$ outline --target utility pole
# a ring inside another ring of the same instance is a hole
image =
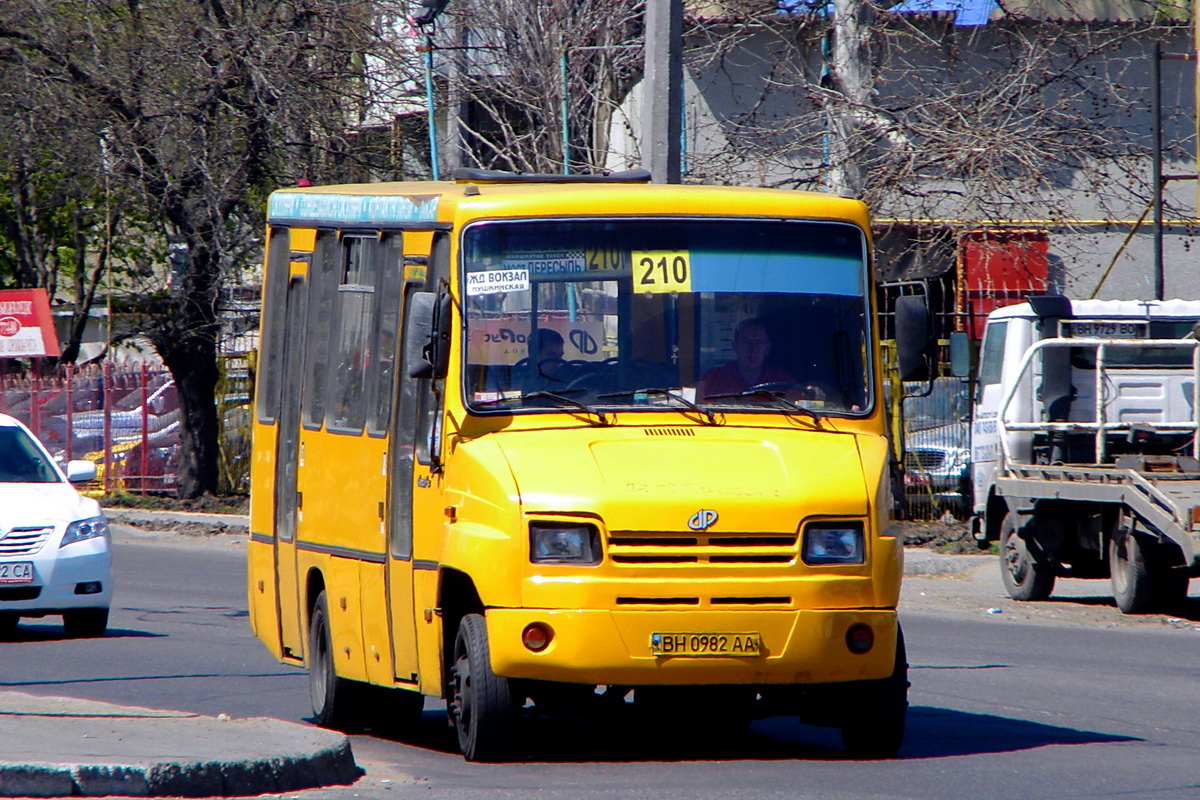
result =
[[[681,182],[682,89],[683,79],[682,48],[682,0],[647,0],[646,9],[645,64],[643,115],[643,166],[649,170],[655,183],[677,184]]]
[[[1151,87],[1152,111],[1152,179],[1154,220],[1153,225],[1153,256],[1155,299],[1163,301],[1165,285],[1163,250],[1163,222],[1162,127],[1161,70],[1162,53],[1161,42],[1155,41],[1153,46]]]

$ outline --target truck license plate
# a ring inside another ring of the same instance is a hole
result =
[[[1078,337],[1109,338],[1145,338],[1148,333],[1143,322],[1085,321],[1068,321],[1068,325],[1073,336]]]
[[[655,655],[690,657],[721,656],[757,656],[761,654],[761,637],[759,633],[724,633],[663,632],[650,634],[650,651]]]
[[[0,563],[0,584],[18,584],[31,583],[33,580],[33,566],[32,562],[13,562],[9,563]]]

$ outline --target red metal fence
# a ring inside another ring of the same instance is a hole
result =
[[[164,369],[145,366],[121,367],[107,364],[79,367],[66,366],[49,375],[36,371],[28,376],[0,376],[0,411],[24,421],[62,464],[74,459],[88,459],[97,464],[98,480],[92,489],[110,492],[171,492],[177,486],[180,449],[180,412],[177,392],[171,375]],[[225,356],[219,361],[220,375],[217,398],[221,492],[248,492],[250,436],[249,401],[253,391],[250,361],[246,356]]]
[[[105,493],[120,490],[140,492],[173,490],[176,484],[180,445],[180,412],[174,383],[167,370],[146,367],[117,367],[107,363],[79,368],[68,365],[50,375],[34,373],[28,376],[0,376],[0,412],[14,416],[27,424],[61,463],[77,459],[90,460],[97,464],[98,480]]]

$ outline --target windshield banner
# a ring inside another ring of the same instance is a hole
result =
[[[0,290],[0,358],[33,357],[58,357],[61,353],[45,289],[22,289],[18,290]]]

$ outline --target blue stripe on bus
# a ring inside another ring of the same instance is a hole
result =
[[[716,254],[693,250],[690,255],[693,273],[691,285],[692,292],[731,292],[800,293],[852,296],[862,296],[865,292],[865,267],[861,258],[842,258],[832,255],[751,252],[741,256],[727,252]]]
[[[288,191],[272,193],[269,202],[268,213],[270,220],[309,221],[338,220],[348,222],[436,222],[439,195],[390,196],[370,195],[352,195],[294,192]]]

